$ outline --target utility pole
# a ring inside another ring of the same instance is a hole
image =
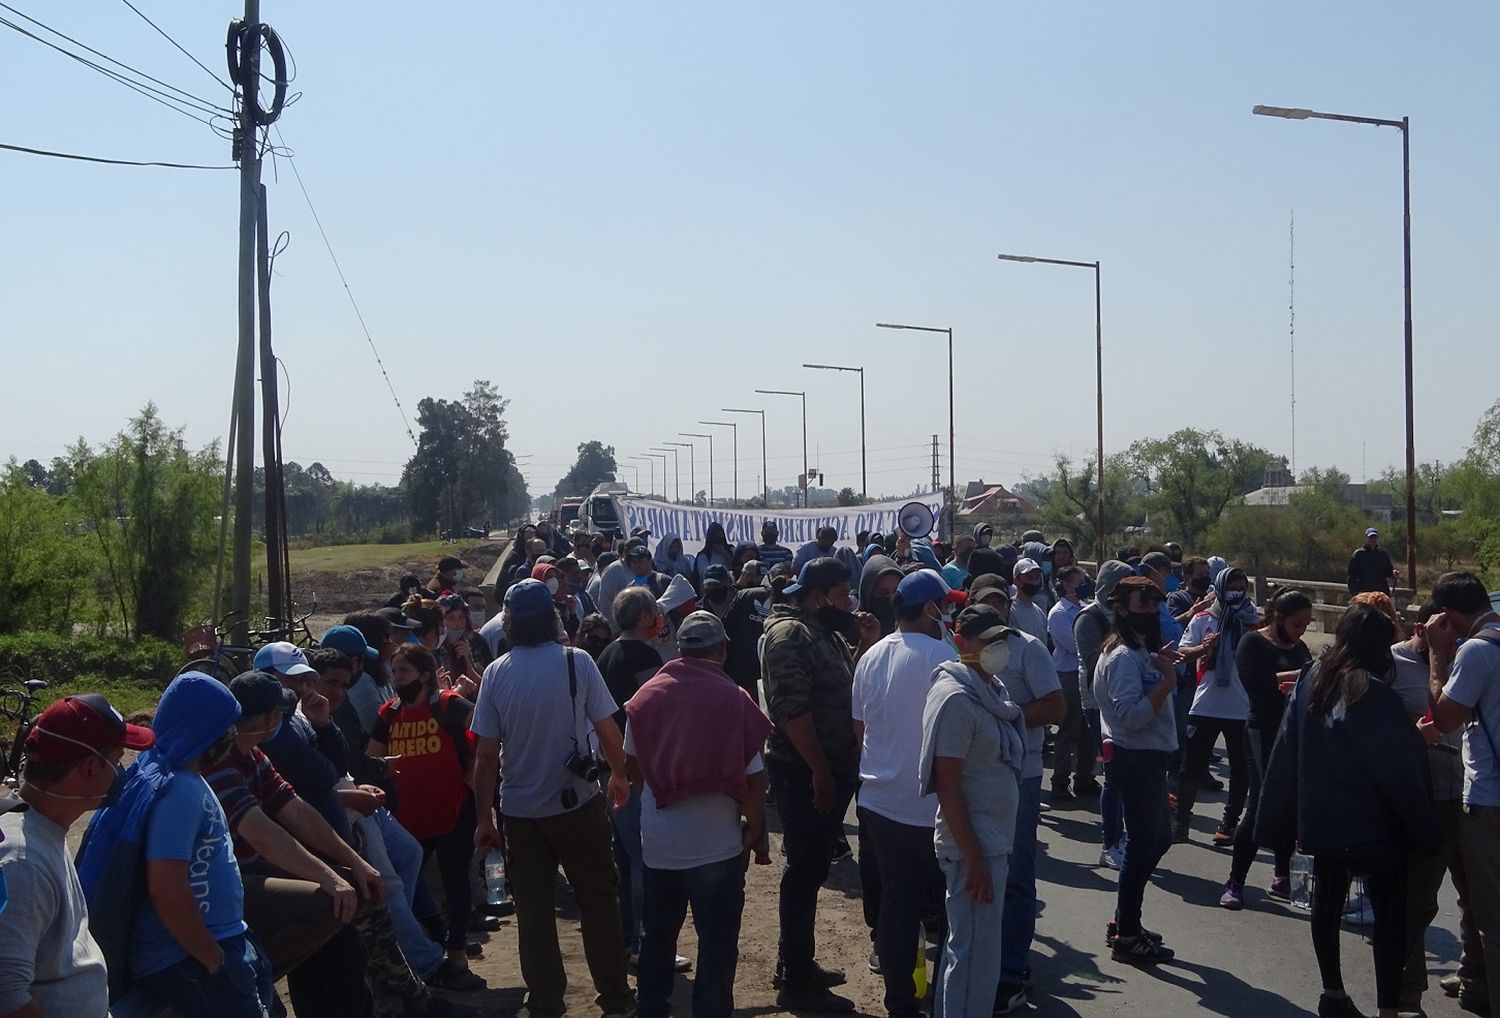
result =
[[[238,277],[238,344],[235,401],[237,417],[236,483],[231,595],[231,607],[235,614],[231,639],[243,645],[247,641],[250,624],[254,445],[255,441],[254,374],[256,344],[256,244],[261,166],[258,150],[258,94],[261,42],[259,0],[246,0],[239,55],[240,112],[236,137],[240,170],[240,211]]]
[[[933,435],[932,458],[932,492],[940,491],[941,485],[941,474],[939,450],[939,435]]]
[[[259,200],[257,214],[257,270],[259,313],[259,353],[263,407],[263,430],[264,524],[267,564],[268,615],[277,625],[290,622],[291,605],[289,560],[287,552],[284,477],[282,468],[277,366],[272,343],[270,291],[271,257],[266,196],[264,184],[258,186]]]

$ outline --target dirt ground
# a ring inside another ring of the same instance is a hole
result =
[[[296,575],[294,596],[309,603],[316,593],[318,610],[307,620],[310,629],[315,635],[338,623],[349,613],[382,606],[398,589],[400,578],[408,572],[421,577],[424,582],[432,578],[436,562],[431,556],[415,560],[399,560],[349,571],[299,571]],[[453,553],[461,556],[468,565],[466,581],[478,585],[494,563],[503,554],[508,542],[503,540],[488,541],[453,545]]]

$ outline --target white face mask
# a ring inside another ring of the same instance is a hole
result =
[[[982,651],[980,657],[981,668],[988,674],[992,676],[997,676],[1009,665],[1011,654],[1008,639],[1002,639],[986,646]]]
[[[455,584],[464,581],[466,570],[461,568],[453,571],[453,580]]]
[[[484,609],[469,609],[469,617],[471,626],[477,630],[487,621]]]

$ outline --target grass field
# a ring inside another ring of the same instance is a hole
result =
[[[294,549],[290,553],[290,562],[293,576],[309,572],[349,572],[369,568],[375,568],[400,562],[431,560],[434,564],[445,554],[455,554],[462,557],[467,549],[477,542],[450,543],[439,541],[404,544],[353,544]]]

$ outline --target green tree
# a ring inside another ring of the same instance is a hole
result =
[[[80,442],[73,450],[73,493],[85,527],[94,533],[109,591],[118,607],[126,635],[149,635],[171,640],[179,637],[185,616],[206,579],[211,576],[216,555],[223,465],[216,444],[195,453],[186,449],[181,430],[165,426],[154,404],[148,404],[115,440],[95,453]]]
[[[495,517],[508,518],[526,494],[512,455],[506,447],[508,433],[503,414],[509,405],[488,381],[478,379],[460,402],[426,398],[418,403],[419,440],[417,452],[405,466],[402,483],[410,498],[414,529],[456,532],[466,523]]]
[[[604,445],[598,441],[586,441],[577,446],[578,455],[574,464],[558,483],[554,491],[554,497],[558,499],[569,496],[586,495],[598,484],[616,479],[618,468],[613,447]]]
[[[1114,548],[1096,549],[1096,541],[1099,506],[1096,461],[1089,460],[1076,467],[1068,457],[1059,455],[1050,474],[1026,479],[1024,483],[1038,498],[1038,512],[1044,531],[1061,534],[1071,539],[1080,557],[1111,556]],[[1121,454],[1106,458],[1104,476],[1104,527],[1106,539],[1123,534],[1125,528],[1140,519],[1141,501],[1132,489],[1128,462]]]
[[[1146,504],[1153,517],[1153,530],[1161,536],[1169,535],[1191,547],[1218,521],[1227,507],[1237,498],[1259,487],[1271,458],[1269,452],[1239,440],[1229,440],[1214,430],[1203,431],[1187,428],[1162,439],[1147,439],[1134,441],[1127,452],[1133,471],[1147,483]]]
[[[67,632],[88,601],[92,566],[85,543],[70,534],[73,518],[65,499],[49,495],[43,486],[34,482],[34,472],[11,461],[0,476],[0,633],[11,633],[23,629]]]

